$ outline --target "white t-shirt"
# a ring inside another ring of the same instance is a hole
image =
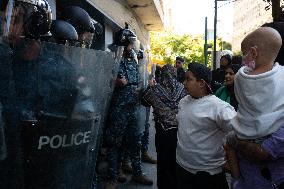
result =
[[[257,139],[271,134],[278,130],[284,123],[284,67],[279,65],[278,63],[275,63],[273,69],[267,72],[261,74],[255,75],[247,75],[248,70],[247,67],[242,67],[236,75],[234,83],[235,88],[235,92],[236,98],[239,103],[238,108],[238,113],[236,118],[232,122],[232,126],[236,133],[239,138],[246,139]]]
[[[176,159],[179,165],[188,171],[195,174],[198,171],[206,171],[212,174],[217,174],[221,172],[224,162],[224,150],[222,146],[225,136],[231,129],[228,124],[232,118],[236,117],[236,112],[232,106],[213,95],[209,95],[199,99],[194,99],[189,96],[184,97],[179,104],[179,111],[177,116],[178,124],[178,138]]]

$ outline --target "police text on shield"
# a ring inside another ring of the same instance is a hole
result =
[[[53,149],[63,148],[67,147],[76,146],[83,144],[89,143],[90,141],[90,137],[91,131],[86,131],[88,132],[80,132],[73,134],[71,134],[71,136],[66,135],[60,136],[62,135],[55,135],[51,137],[47,136],[40,136],[38,147],[39,150],[43,149],[46,146],[48,146]]]

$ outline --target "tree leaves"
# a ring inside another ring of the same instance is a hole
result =
[[[204,52],[204,36],[200,35],[195,36],[189,35],[178,35],[167,31],[162,33],[150,32],[151,48],[151,55],[152,59],[157,60],[161,60],[165,62],[165,63],[169,63],[174,64],[176,56],[180,56],[184,58],[186,63],[184,65],[186,68],[188,63],[194,62],[205,63]],[[210,58],[210,54],[208,58],[210,65]],[[210,44],[213,44],[213,41],[209,41]]]

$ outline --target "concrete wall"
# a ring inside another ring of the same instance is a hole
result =
[[[269,5],[261,0],[239,0],[235,2],[234,3],[234,8],[233,37],[232,46],[233,52],[239,52],[241,49],[241,42],[246,35],[252,31],[259,27],[263,24],[267,22],[271,22],[272,20],[272,13],[271,8],[269,11],[265,11],[265,6]]]
[[[109,25],[105,25],[105,49],[108,49],[108,45],[113,43],[113,33],[112,29]]]
[[[104,14],[115,23],[122,27],[123,28],[126,21],[129,25],[131,30],[133,30],[136,34],[138,38],[141,42],[145,50],[150,43],[150,37],[148,32],[143,24],[124,0],[86,0]]]

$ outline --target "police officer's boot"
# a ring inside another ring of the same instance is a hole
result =
[[[127,181],[127,177],[126,176],[123,172],[121,168],[119,168],[119,173],[117,177],[117,181],[123,183]]]
[[[153,158],[150,156],[149,155],[147,151],[143,151],[145,152],[142,152],[141,158],[142,162],[153,164],[157,164],[157,160]]]
[[[133,172],[133,170],[131,166],[128,161],[123,161],[122,164],[121,169],[122,167],[122,169],[125,173],[132,174]]]
[[[153,181],[150,179],[144,174],[140,174],[139,176],[132,176],[132,180],[137,183],[144,185],[149,185],[147,186],[153,185]]]
[[[106,183],[105,189],[117,189],[117,183],[115,182],[108,182],[110,183]]]

